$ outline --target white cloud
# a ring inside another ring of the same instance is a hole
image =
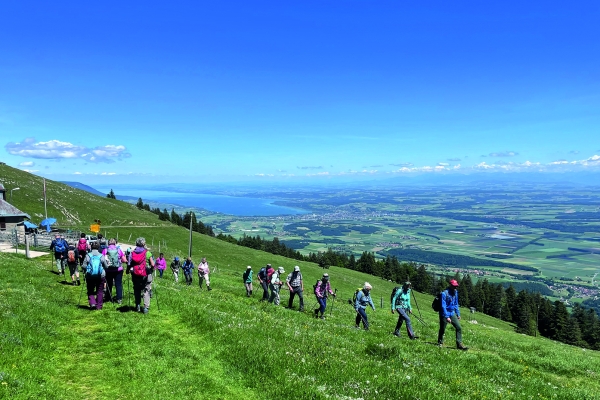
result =
[[[35,165],[35,163],[31,161],[26,161],[28,162],[23,162],[19,164],[19,166],[24,167],[31,167]]]
[[[10,142],[5,145],[5,148],[9,154],[30,158],[55,160],[68,159],[81,159],[96,163],[111,163],[131,156],[123,145],[111,145],[99,146],[92,149],[82,146],[78,146],[71,143],[57,140],[52,140],[44,142],[37,142],[35,138],[27,138],[20,142]]]

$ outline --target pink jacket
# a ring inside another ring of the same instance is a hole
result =
[[[157,269],[161,270],[165,270],[166,268],[166,259],[164,258],[157,258],[156,261],[156,265]]]
[[[206,262],[200,262],[198,265],[198,271],[204,274],[204,275],[208,275],[210,273],[210,269],[208,263]]]

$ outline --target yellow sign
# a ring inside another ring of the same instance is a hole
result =
[[[100,230],[100,225],[98,224],[94,224],[90,225],[90,231],[94,233],[98,233]]]

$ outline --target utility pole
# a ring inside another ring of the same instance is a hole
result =
[[[190,211],[190,216],[189,235],[189,246],[188,257],[192,258],[191,257],[192,253],[192,214]]]

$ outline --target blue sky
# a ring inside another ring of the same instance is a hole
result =
[[[459,2],[353,1],[101,2],[19,2],[2,5],[0,28],[0,161],[55,180],[72,180],[87,183],[257,181],[378,178],[425,173],[520,172],[600,170],[600,2]]]

